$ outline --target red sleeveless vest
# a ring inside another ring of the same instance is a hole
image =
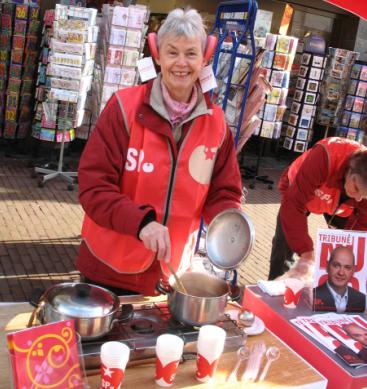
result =
[[[150,204],[156,209],[157,221],[164,224],[168,227],[171,240],[171,263],[175,270],[186,270],[190,265],[195,245],[203,207],[206,199],[216,158],[216,153],[224,140],[226,128],[223,112],[219,107],[214,106],[212,115],[206,114],[194,119],[188,132],[180,147],[176,161],[168,139],[143,126],[135,120],[136,110],[143,101],[146,91],[146,85],[123,90],[116,92],[130,135],[129,144],[120,189],[126,195],[137,204]],[[85,214],[82,230],[82,237],[93,255],[119,273],[132,274],[143,272],[150,267],[155,258],[155,253],[147,249],[136,237],[119,233],[100,226]],[[163,273],[167,276],[171,274],[163,260],[161,264]]]
[[[320,214],[326,213],[332,215],[338,206],[342,188],[337,188],[329,186],[328,185],[329,180],[338,172],[350,157],[352,153],[360,149],[361,147],[360,143],[341,138],[333,137],[331,138],[326,138],[318,142],[318,145],[322,145],[325,149],[327,153],[329,162],[327,179],[320,187],[315,190],[315,196],[306,204],[307,208],[311,213]],[[310,149],[294,161],[288,171],[288,178],[291,186],[299,169],[299,168],[310,151]],[[350,207],[346,204],[342,204],[336,212],[336,215],[344,217],[350,216],[354,208]]]

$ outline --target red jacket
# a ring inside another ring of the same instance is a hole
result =
[[[171,240],[171,265],[176,270],[186,271],[190,266],[195,247],[202,211],[208,192],[217,152],[221,146],[226,134],[226,125],[223,112],[219,107],[213,106],[211,114],[204,114],[196,117],[190,128],[190,132],[182,143],[179,153],[176,157],[166,138],[144,127],[134,119],[137,108],[145,96],[147,87],[143,85],[132,89],[118,91],[116,95],[129,127],[129,145],[126,163],[120,184],[120,192],[136,203],[149,203],[154,205],[157,220],[168,227]],[[82,232],[83,239],[92,253],[98,258],[119,273],[130,274],[142,273],[150,267],[155,259],[155,255],[133,236],[119,233],[109,228],[103,227],[93,221],[89,216],[85,215]],[[163,260],[161,266],[163,273],[168,277],[171,273]]]
[[[137,238],[143,218],[154,209],[149,203],[135,203],[127,196],[121,193],[120,185],[127,155],[129,136],[115,95],[109,102],[101,115],[81,157],[78,171],[80,203],[88,216],[101,226]],[[230,207],[239,208],[241,203],[242,187],[232,136],[228,128],[226,128],[225,138],[218,152],[207,197],[204,204],[203,213],[205,222],[209,223],[216,214]],[[82,243],[77,262],[77,267],[85,276],[98,282],[147,294],[153,294],[155,284],[161,274],[158,261],[154,261],[151,267],[144,273],[128,275],[117,273],[92,255],[84,243]],[[151,105],[153,97],[158,97],[151,95],[152,81],[147,85],[147,92],[143,100],[137,109],[135,118],[140,124],[165,138],[170,144],[176,158],[181,145],[179,141],[177,146],[174,141],[170,123],[154,110]],[[192,120],[183,124],[181,140],[191,127]],[[206,96],[204,103],[208,110],[214,108]]]
[[[344,179],[349,158],[355,151],[363,147],[357,143],[346,139],[334,138],[328,138],[321,141],[294,161],[285,171],[280,178],[279,187],[282,197],[280,211],[280,217],[283,230],[290,248],[299,255],[313,250],[313,242],[308,233],[307,216],[309,212],[320,214],[326,213],[331,215],[337,210],[337,216],[348,217],[345,229],[362,230],[367,230],[367,199],[358,202],[353,199],[347,200],[342,207],[338,208],[339,199],[344,187]],[[343,210],[342,215],[338,212]]]

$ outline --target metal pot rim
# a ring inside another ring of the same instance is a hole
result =
[[[45,306],[44,308],[49,309],[58,314],[65,315],[73,319],[89,319],[106,318],[114,315],[119,308],[120,304],[119,298],[113,292],[101,287],[84,283],[61,283],[53,286],[46,291],[43,299]],[[93,301],[93,294],[96,294],[103,302],[103,297],[109,297],[105,299],[106,305],[107,306],[99,305],[97,300],[94,306],[96,311],[101,310],[101,311],[105,310],[106,312],[98,314],[92,310],[93,306],[83,304],[87,304]],[[90,295],[78,295],[77,287],[82,288]],[[73,294],[69,295],[66,293],[62,296],[61,291],[69,291]],[[83,309],[87,309],[90,315],[83,315]],[[55,297],[60,296],[59,302],[56,298],[56,305],[52,302]],[[76,301],[72,301],[76,305],[68,304],[74,296]],[[62,303],[65,304],[65,309],[60,309]],[[77,310],[81,308],[79,315]],[[65,300],[61,299],[64,295]],[[85,297],[85,302],[82,298]],[[76,293],[76,296],[72,295]],[[58,307],[57,304],[61,304]]]
[[[185,282],[181,278],[185,277],[189,277],[190,275],[197,276],[202,276],[206,277],[214,282],[217,282],[228,288],[228,291],[218,296],[199,296],[187,293],[185,293],[174,287],[176,283],[173,279],[172,286],[170,283],[171,293],[170,291],[171,295],[174,292],[183,296],[189,297],[192,299],[196,299],[200,300],[205,299],[210,299],[212,300],[217,299],[221,299],[230,294],[230,290],[228,282],[224,280],[203,272],[185,272],[180,278],[183,283]]]

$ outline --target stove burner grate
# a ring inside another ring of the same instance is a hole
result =
[[[130,359],[142,359],[149,358],[155,355],[156,338],[163,333],[170,333],[181,337],[185,342],[184,353],[196,353],[196,344],[198,336],[199,328],[185,325],[175,320],[171,315],[168,308],[167,303],[150,303],[148,304],[134,304],[134,309],[132,317],[128,321],[115,322],[110,332],[102,338],[82,342],[82,351],[88,366],[88,357],[93,357],[99,361],[100,348],[103,343],[109,341],[120,341],[128,345],[131,350],[131,355]],[[244,335],[242,329],[238,327],[236,322],[226,315],[221,322],[215,323],[225,329],[227,334],[226,341],[227,348],[237,348],[244,342]]]

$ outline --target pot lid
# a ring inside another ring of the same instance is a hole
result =
[[[81,318],[89,318],[105,316],[114,312],[119,308],[119,299],[115,294],[103,288],[93,285],[85,283],[63,283],[56,285],[47,291],[45,299],[46,299],[46,304],[48,304],[59,313],[69,316]]]
[[[208,226],[206,237],[206,250],[207,256],[213,265],[224,270],[232,270],[238,267],[248,256],[251,251],[255,237],[255,233],[253,225],[250,219],[243,211],[236,209],[229,209],[217,215]]]

